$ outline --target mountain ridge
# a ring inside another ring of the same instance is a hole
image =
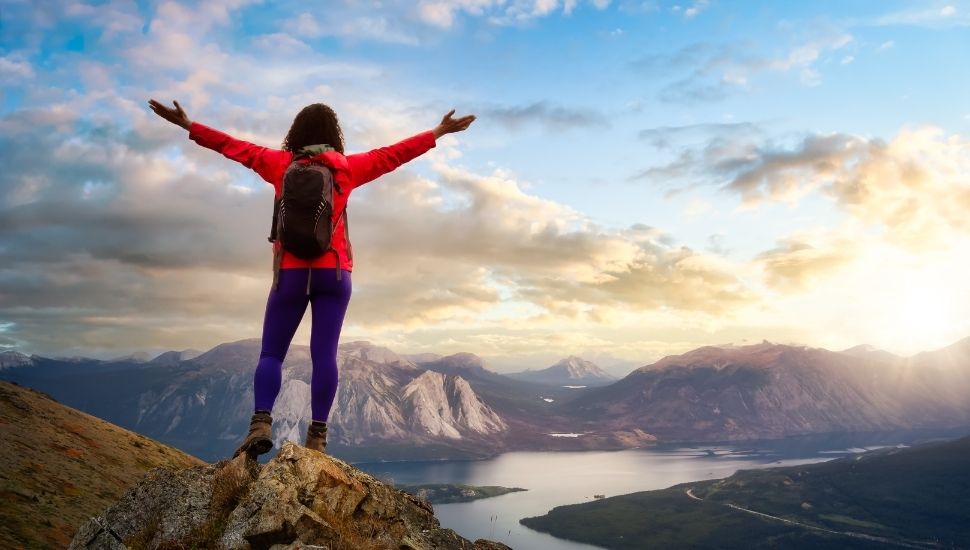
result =
[[[633,426],[646,427],[661,439],[704,440],[768,439],[802,434],[970,424],[970,347],[962,341],[954,346],[893,361],[879,354],[859,355],[803,346],[765,343],[742,346],[706,346],[680,355],[670,356],[638,369],[612,385],[588,390],[566,407],[556,408],[559,413],[613,427]]]
[[[899,359],[867,348],[838,351],[768,342],[746,345],[706,346],[645,365],[608,384],[580,388],[523,380],[489,370],[484,359],[472,354],[410,356],[364,341],[346,342],[337,350],[340,382],[329,422],[331,451],[348,460],[368,461],[443,458],[486,458],[510,450],[607,450],[651,445],[656,441],[717,441],[776,438],[817,433],[947,428],[970,423],[970,338],[942,348]],[[48,392],[70,405],[214,461],[236,447],[252,412],[252,378],[260,347],[259,340],[246,339],[222,344],[194,358],[170,364],[58,361],[33,356],[28,365],[0,370],[0,376]],[[292,345],[284,364],[281,390],[273,412],[275,442],[302,439],[308,421],[311,362],[308,346]]]
[[[517,379],[551,384],[566,385],[604,385],[619,379],[602,369],[594,363],[577,356],[569,356],[548,367],[538,370],[528,370],[506,375]]]

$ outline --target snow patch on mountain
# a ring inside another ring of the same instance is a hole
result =
[[[338,347],[338,358],[346,360],[347,357],[353,357],[380,364],[393,365],[411,369],[418,369],[414,362],[394,352],[388,348],[374,345],[367,341],[355,341],[343,344]]]
[[[10,350],[8,351],[0,352],[0,369],[13,368],[31,365],[32,361],[30,357],[17,351]]]
[[[527,370],[522,372],[510,374],[509,376],[518,379],[548,384],[562,385],[573,384],[596,385],[605,385],[615,381],[616,377],[602,369],[595,364],[576,356],[570,356],[542,370]]]

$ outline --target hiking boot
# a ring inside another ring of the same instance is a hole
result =
[[[312,421],[308,427],[306,439],[305,447],[326,454],[326,440],[327,426],[326,422]]]
[[[246,451],[251,457],[255,457],[261,454],[268,452],[273,446],[271,426],[272,426],[272,420],[271,415],[267,412],[261,411],[255,413],[252,417],[250,423],[249,432],[244,441],[234,453],[233,458]]]

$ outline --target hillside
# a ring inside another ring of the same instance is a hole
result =
[[[889,448],[817,464],[757,470],[741,471],[726,479],[688,483],[657,491],[639,492],[581,504],[556,507],[545,515],[521,520],[524,525],[565,538],[616,549],[639,548],[881,548],[897,546],[916,548],[970,548],[970,469],[966,468],[970,449],[970,436],[955,440],[923,444],[912,448]]]
[[[199,465],[203,462],[183,452],[58,403],[45,394],[0,380],[0,421],[4,442],[0,447],[0,493],[4,504],[0,509],[0,548],[66,548],[77,528],[92,515],[116,500],[151,469],[158,467],[178,469]]]
[[[767,343],[745,346],[707,346],[644,366],[608,387],[588,389],[573,401],[556,407],[554,412],[575,418],[581,425],[607,429],[640,428],[664,440],[713,441],[778,438],[811,433],[861,432],[965,426],[970,425],[970,339],[943,349],[903,359],[875,351],[833,352],[825,349]]]

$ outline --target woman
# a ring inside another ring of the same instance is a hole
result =
[[[297,114],[279,150],[262,147],[240,140],[191,120],[177,102],[172,109],[151,98],[148,105],[162,118],[189,131],[190,139],[252,169],[275,188],[276,199],[280,198],[283,175],[296,153],[307,155],[331,169],[335,185],[332,219],[335,225],[331,244],[337,254],[327,253],[311,260],[304,260],[282,249],[279,241],[274,242],[274,257],[280,261],[278,279],[269,292],[264,318],[261,353],[254,376],[255,411],[251,419],[248,434],[233,456],[245,452],[253,458],[272,449],[271,412],[281,386],[281,367],[291,341],[309,303],[312,311],[311,340],[312,375],[311,382],[311,417],[305,447],[325,453],[327,421],[336,393],[338,377],[336,359],[338,339],[351,293],[352,252],[344,212],[351,190],[393,170],[435,147],[436,140],[446,134],[466,130],[475,119],[472,114],[453,120],[454,109],[445,115],[439,125],[393,145],[344,157],[343,135],[334,110],[323,104],[308,105]]]

